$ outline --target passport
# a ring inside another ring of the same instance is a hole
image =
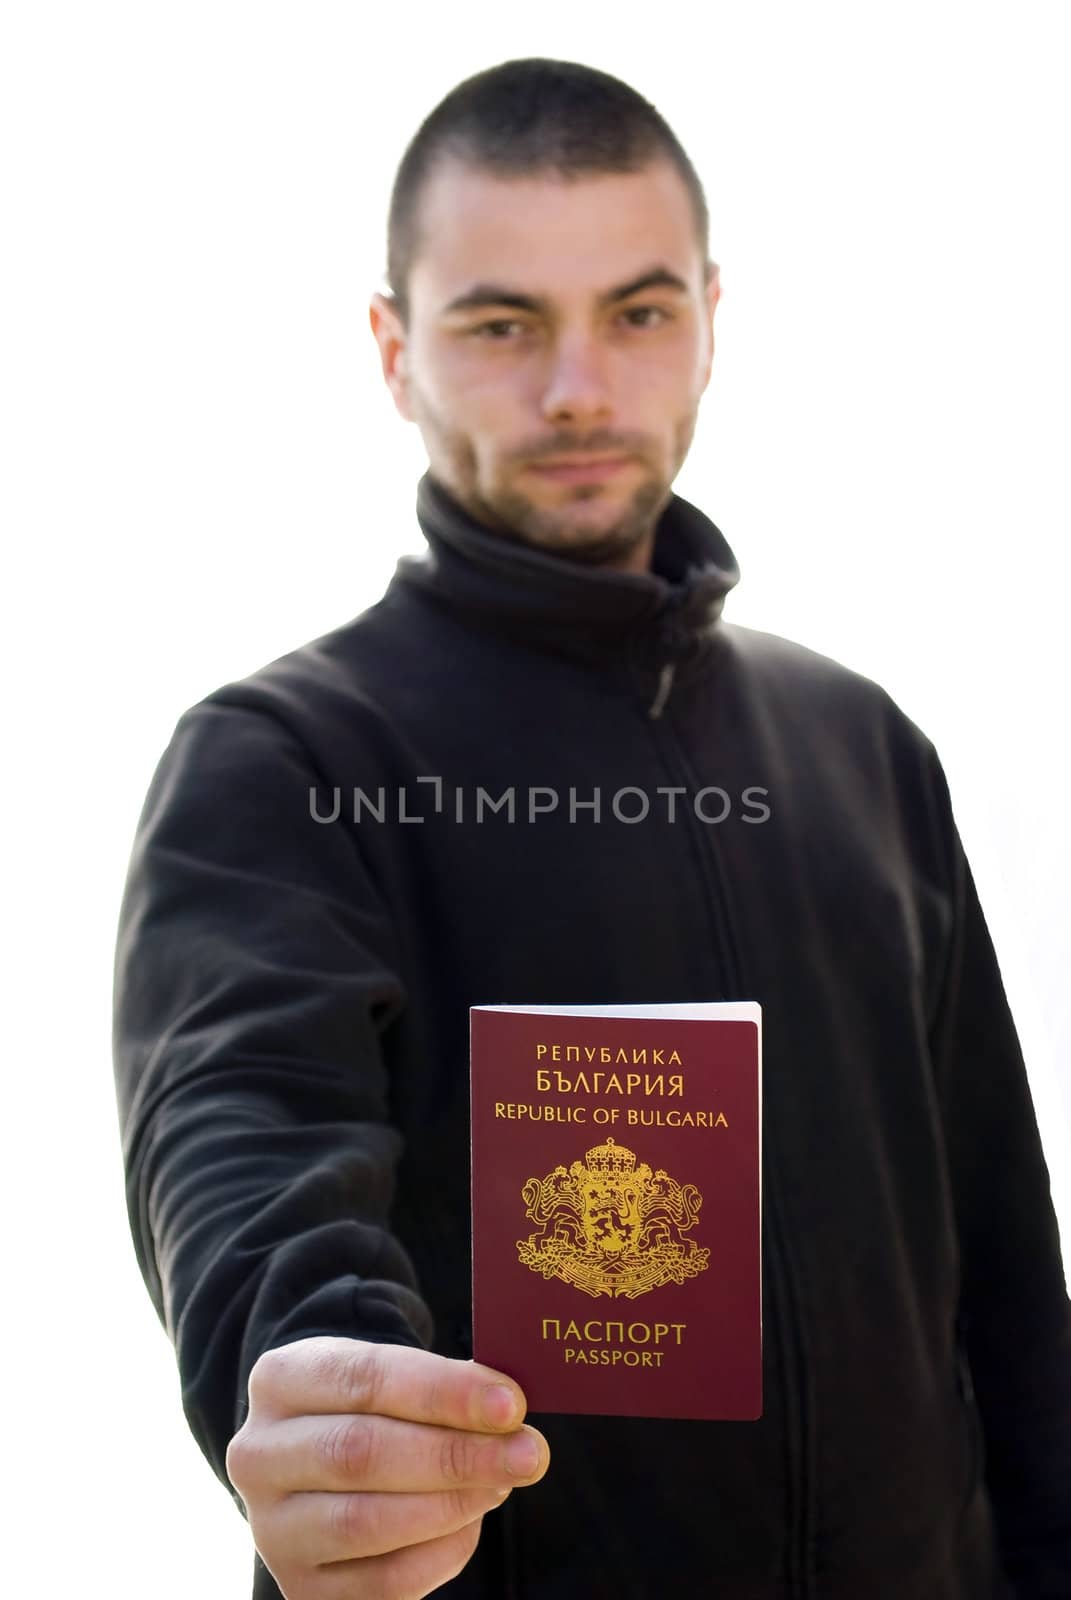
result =
[[[530,1411],[689,1419],[756,1420],[762,1415],[761,1135],[761,1007],[753,1001],[631,1006],[485,1005],[470,1008],[473,1358],[513,1377],[525,1391]]]

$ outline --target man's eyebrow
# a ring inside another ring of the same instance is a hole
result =
[[[540,297],[524,293],[504,285],[491,282],[480,282],[442,307],[442,315],[491,307],[505,307],[541,314],[548,310],[549,302]],[[690,288],[685,280],[667,268],[659,266],[649,269],[637,277],[600,294],[597,301],[600,306],[608,306],[630,297],[639,292],[653,288],[666,288],[686,294]]]

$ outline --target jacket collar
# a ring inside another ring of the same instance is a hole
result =
[[[738,581],[739,571],[731,549],[718,528],[698,509],[674,493],[657,523],[651,571],[639,574],[585,568],[508,538],[479,524],[428,471],[417,484],[417,517],[429,549],[420,555],[400,558],[394,582],[411,585],[481,629],[593,662],[639,657],[678,662],[705,653],[729,591]]]

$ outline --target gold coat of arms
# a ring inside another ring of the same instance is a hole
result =
[[[520,1262],[547,1278],[559,1278],[594,1297],[605,1295],[632,1299],[668,1282],[681,1283],[706,1269],[710,1251],[681,1236],[695,1226],[703,1200],[695,1184],[682,1186],[664,1172],[638,1162],[635,1153],[609,1138],[567,1168],[561,1164],[543,1178],[528,1178],[522,1190],[527,1216],[539,1230],[517,1243]]]

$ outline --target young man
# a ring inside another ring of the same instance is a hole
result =
[[[713,1595],[722,1600],[1034,1600],[1071,1594],[1071,1319],[1044,1161],[1016,1037],[933,747],[874,684],[809,650],[719,619],[737,567],[717,527],[672,491],[710,374],[718,287],[700,182],[664,120],[625,84],[579,65],[514,61],[464,82],[425,120],[400,165],[389,224],[389,295],[373,298],[371,324],[396,408],[420,428],[430,462],[416,501],[429,555],[402,560],[383,600],[330,634],[213,693],[181,718],[150,787],[131,860],[116,957],[116,1063],[135,1239],[149,1290],[176,1344],[188,1419],[208,1458],[241,1496],[259,1552],[255,1593],[299,1600],[444,1594],[545,1599]],[[751,1424],[546,1415],[531,1427],[515,1383],[470,1362],[467,1134],[467,1008],[484,1001],[607,1002],[756,998],[764,1008],[764,1416]]]

